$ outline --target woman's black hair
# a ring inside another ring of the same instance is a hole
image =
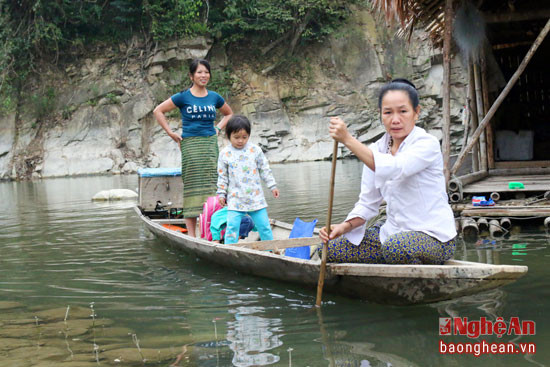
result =
[[[410,101],[414,109],[418,108],[419,103],[419,99],[418,92],[414,84],[408,80],[403,78],[395,79],[381,87],[379,94],[378,103],[378,107],[381,108],[382,100],[386,93],[390,91],[398,90],[405,91],[408,95]]]
[[[247,117],[240,115],[233,115],[229,120],[225,128],[227,138],[229,139],[232,133],[235,133],[239,131],[244,129],[249,136],[251,132],[251,124]]]
[[[208,61],[204,59],[194,59],[191,63],[189,67],[189,73],[192,75],[194,75],[199,65],[202,65],[206,67],[209,73],[211,73],[211,69],[210,65]]]
[[[194,75],[199,65],[201,65],[205,66],[210,74],[211,74],[211,69],[210,65],[208,61],[204,59],[194,59],[191,63],[189,67],[189,73],[190,75]],[[193,86],[193,82],[190,83],[192,84],[188,87],[190,88]]]

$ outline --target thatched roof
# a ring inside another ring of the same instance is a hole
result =
[[[429,33],[433,43],[436,47],[442,45],[444,26],[444,10],[445,0],[373,0],[373,4],[376,10],[385,15],[387,23],[392,24],[397,22],[401,25],[397,35],[409,38],[414,28],[420,25]]]
[[[550,16],[550,2],[538,0],[523,0],[519,1],[509,0],[475,0],[474,4],[482,13],[486,22],[489,26],[488,35],[494,45],[518,42],[528,43],[533,41]],[[414,28],[422,28],[428,32],[435,47],[441,47],[443,42],[444,24],[444,9],[446,0],[372,0],[374,6],[377,11],[384,14],[388,23],[398,23],[400,27],[398,35],[409,38]],[[466,0],[453,0],[453,6],[455,10]]]

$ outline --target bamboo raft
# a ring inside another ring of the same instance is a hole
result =
[[[492,237],[501,237],[511,228],[514,221],[530,219],[531,221],[540,222],[548,229],[550,225],[550,176],[542,169],[537,170],[531,169],[531,174],[518,174],[519,170],[495,170],[491,173],[478,173],[466,175],[450,181],[449,186],[451,205],[455,214],[459,219],[456,226],[462,233],[465,240],[476,240],[478,235],[486,229]],[[471,202],[472,196],[484,196],[492,199],[496,203],[491,206],[474,206]],[[510,182],[521,183],[521,188],[512,188]]]

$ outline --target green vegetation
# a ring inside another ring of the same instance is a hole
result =
[[[118,104],[120,103],[120,99],[119,98],[115,93],[110,92],[106,94],[105,97],[108,102],[108,104]]]
[[[33,94],[31,97],[31,103],[33,110],[34,117],[36,120],[40,120],[47,116],[54,111],[55,108],[56,96],[54,88],[50,87],[43,92],[38,94]]]
[[[116,42],[128,39],[134,35],[144,36],[154,41],[159,41],[201,34],[208,34],[225,44],[238,42],[245,39],[264,55],[278,45],[282,45],[287,55],[293,55],[301,44],[318,40],[335,31],[348,14],[350,4],[369,0],[131,0],[104,0],[100,1],[80,0],[0,0],[0,114],[14,109],[16,96],[23,86],[28,75],[37,70],[38,61],[56,62],[71,49],[81,49],[95,41]]]
[[[228,98],[230,94],[232,85],[234,81],[231,75],[231,69],[218,69],[216,70],[212,70],[211,78],[209,83],[208,88],[215,91],[221,95],[225,98]]]
[[[361,1],[309,0],[235,0],[225,2],[225,6],[213,9],[211,17],[211,29],[215,36],[226,43],[234,42],[246,38],[265,39],[269,44],[287,42],[290,46],[289,50],[291,55],[301,41],[311,41],[318,40],[333,32],[341,21],[347,17],[350,4]]]
[[[70,119],[73,113],[76,109],[77,108],[73,105],[64,105],[62,109],[62,117],[65,121],[66,120]]]

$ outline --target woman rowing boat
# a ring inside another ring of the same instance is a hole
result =
[[[364,163],[359,200],[344,222],[331,227],[330,237],[325,227],[320,230],[320,238],[328,244],[327,262],[385,263],[390,264],[440,264],[452,257],[454,253],[456,232],[453,214],[448,202],[439,140],[416,125],[420,110],[418,93],[414,85],[406,79],[396,79],[381,88],[378,101],[381,117],[386,133],[377,141],[369,146],[365,146],[351,135],[341,118],[334,117],[330,119],[329,132],[332,138],[346,146]],[[377,215],[382,201],[387,202],[385,223],[379,222],[367,229],[365,224]]]

